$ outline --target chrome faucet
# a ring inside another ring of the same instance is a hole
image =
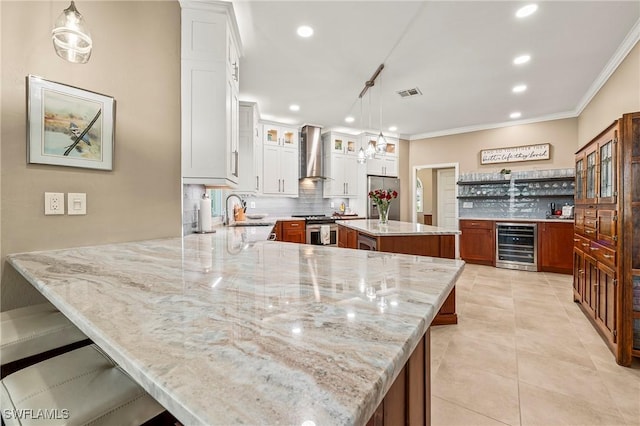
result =
[[[230,225],[231,221],[231,216],[233,216],[229,214],[228,203],[228,202],[231,197],[235,197],[239,200],[241,205],[243,201],[241,197],[236,194],[230,194],[230,195],[226,197],[225,204],[225,225]]]

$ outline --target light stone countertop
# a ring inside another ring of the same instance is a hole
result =
[[[459,217],[458,220],[476,220],[480,221],[482,220],[486,221],[505,222],[525,222],[529,223],[536,222],[545,222],[568,223],[573,223],[575,219],[560,219],[556,218],[552,219],[540,218],[492,218],[466,217]]]
[[[29,281],[167,409],[185,425],[272,424],[299,425],[310,419],[317,425],[364,424],[374,412],[456,282],[465,262],[454,260],[268,241],[269,227],[244,227],[240,228],[218,228],[216,234],[195,234],[184,237],[8,255],[8,261]]]
[[[453,230],[440,227],[415,223],[389,220],[386,225],[381,225],[377,219],[367,219],[363,220],[337,221],[338,224],[358,231],[364,233],[375,236],[405,236],[428,235],[456,235],[462,233],[458,230]]]

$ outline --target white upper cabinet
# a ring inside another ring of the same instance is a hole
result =
[[[263,140],[265,145],[273,145],[284,146],[298,149],[299,143],[299,132],[297,128],[274,123],[265,123],[263,126]]]
[[[239,166],[239,182],[237,187],[233,192],[248,194],[261,194],[262,190],[262,157],[263,153],[262,144],[262,126],[259,122],[259,116],[257,104],[248,102],[240,102],[239,117],[239,156],[241,160]]]
[[[348,135],[330,132],[330,143],[325,143],[325,152],[328,152],[342,154],[357,156],[359,147],[359,142],[358,144],[359,136]]]
[[[398,166],[399,140],[393,137],[385,136],[387,141],[387,145],[384,153],[376,153],[373,158],[368,158],[366,162],[367,175],[374,175],[396,177],[398,176]],[[362,134],[362,144],[365,149],[370,145],[375,149],[377,142],[377,135],[369,133]]]
[[[208,3],[183,1],[181,5],[182,27],[181,50],[182,61],[181,70],[181,125],[182,171],[183,183],[190,184],[219,185],[234,187],[239,183],[240,158],[239,151],[239,101],[238,97],[239,67],[238,59],[241,55],[241,44],[231,2],[212,2]]]
[[[358,138],[332,132],[322,134],[324,146],[324,174],[328,179],[324,182],[323,189],[323,197],[328,198],[334,197],[351,198],[358,197],[358,177],[359,165],[357,162],[357,156],[358,146],[356,142]],[[353,142],[352,148],[349,147],[349,142]]]
[[[299,142],[298,129],[288,126],[275,123],[264,123],[262,127],[263,153],[263,183],[262,194],[267,195],[276,195],[292,197],[298,197],[299,153]]]

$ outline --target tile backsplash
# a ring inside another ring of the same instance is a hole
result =
[[[506,179],[498,173],[464,173],[460,175],[460,181],[457,186],[460,218],[511,218],[544,219],[550,211],[550,203],[555,204],[557,210],[561,210],[563,205],[574,205],[574,173],[573,169],[519,171],[514,173],[510,179]]]
[[[334,211],[338,211],[341,203],[349,207],[349,198],[323,198],[323,181],[304,180],[299,182],[299,198],[283,197],[269,197],[263,196],[241,195],[247,202],[247,213],[264,213],[273,216],[290,216],[296,214],[304,215],[317,214],[331,215]],[[202,185],[183,185],[183,235],[194,233],[198,230],[198,216],[199,200],[207,189]],[[214,222],[221,222],[225,207],[223,205],[226,198],[231,192],[227,190],[213,190],[212,197]],[[251,208],[251,203],[255,203],[256,208]],[[335,207],[330,207],[332,202]]]

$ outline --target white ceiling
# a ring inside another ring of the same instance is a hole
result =
[[[612,69],[640,36],[640,1],[541,1],[536,13],[526,18],[515,18],[516,9],[528,3],[511,1],[428,1],[235,1],[234,6],[244,49],[241,65],[240,99],[258,103],[262,118],[296,124],[313,123],[327,128],[380,129],[380,98],[382,102],[382,129],[395,125],[402,136],[414,138],[499,126],[504,124],[576,116]],[[358,95],[380,63],[386,65],[375,85],[360,102]],[[313,27],[315,34],[306,40],[296,35],[296,28],[303,24]],[[401,99],[396,91],[418,87],[424,95]],[[533,58],[525,65],[513,66],[513,59],[524,52]],[[511,93],[512,86],[525,83],[529,89],[521,94]],[[522,113],[521,119],[513,120],[508,117],[514,110]],[[300,105],[300,112],[291,112],[288,106],[293,103]],[[344,120],[348,114],[356,118],[350,126]]]

